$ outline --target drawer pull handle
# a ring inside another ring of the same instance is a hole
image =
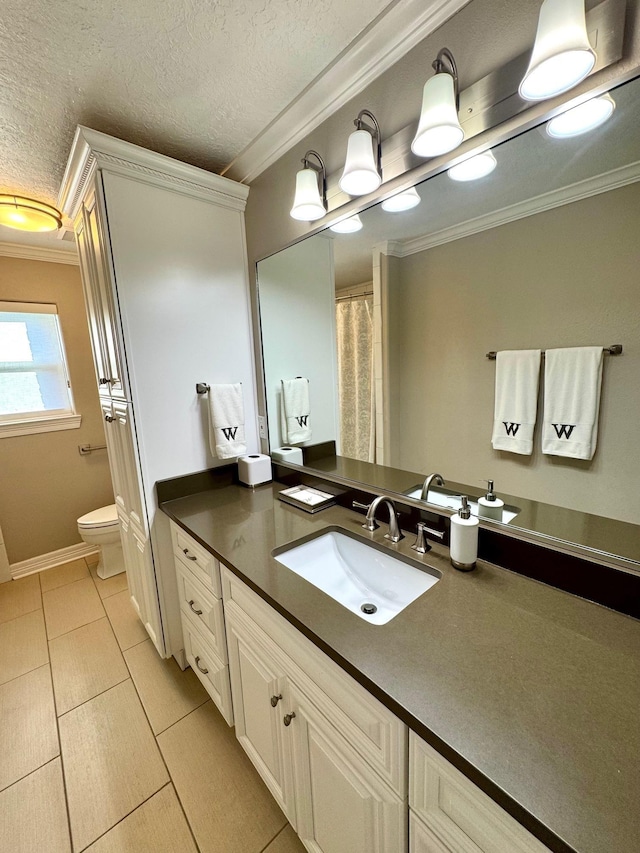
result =
[[[282,700],[282,694],[277,694],[279,695],[273,695],[270,700],[271,705],[274,709],[275,708],[280,700]]]
[[[203,611],[194,607],[194,600],[190,600],[188,603],[190,607],[190,608],[195,614],[199,616],[202,615]]]
[[[292,719],[296,717],[296,716],[295,712],[291,712],[287,714],[283,717],[284,727],[288,727],[291,723]]]
[[[200,657],[196,655],[195,660],[196,665],[200,672],[204,674],[208,674],[209,671],[208,668],[200,666]]]
[[[183,552],[187,558],[188,559],[192,561],[197,561],[197,557],[189,554],[189,552],[187,548],[183,548]]]

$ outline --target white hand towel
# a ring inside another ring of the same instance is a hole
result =
[[[544,401],[544,418],[542,436],[542,453],[588,460],[592,459],[596,449],[602,375],[603,347],[578,347],[546,350]]]
[[[524,455],[531,455],[533,447],[533,436],[537,412],[538,385],[540,369],[541,350],[520,350],[497,352],[496,365],[494,419],[492,438],[492,448]]]
[[[245,435],[243,395],[241,382],[236,384],[226,384],[212,385],[208,393],[209,415],[209,441],[212,454],[220,459],[228,459],[247,454]]]
[[[282,386],[282,400],[283,440],[285,444],[294,445],[310,440],[312,436],[310,421],[309,383],[307,379],[298,377],[290,380],[281,380]]]

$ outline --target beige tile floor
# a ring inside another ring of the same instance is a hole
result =
[[[302,853],[303,847],[193,672],[180,670],[174,660],[161,660],[131,606],[124,574],[105,581],[97,577],[94,564],[81,559],[0,586],[0,850],[15,853],[259,853]]]

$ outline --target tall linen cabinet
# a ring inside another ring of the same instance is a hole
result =
[[[220,465],[209,450],[206,400],[196,395],[195,383],[243,383],[247,452],[256,452],[259,447],[255,401],[255,384],[243,211],[249,188],[227,179],[83,127],[77,128],[60,194],[59,206],[74,222],[99,393],[131,599],[160,655],[174,655],[184,666],[184,652],[169,520],[158,510],[155,482]]]

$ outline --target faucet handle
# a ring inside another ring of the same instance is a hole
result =
[[[418,522],[417,527],[417,538],[415,544],[410,547],[418,553],[424,554],[431,550],[431,546],[425,537],[427,533],[432,537],[442,541],[444,540],[445,535],[444,531],[440,531],[430,527],[425,522]]]
[[[379,528],[379,526],[375,520],[375,518],[369,519],[367,516],[367,520],[361,525],[363,529],[372,532]],[[360,509],[364,510],[368,512],[371,506],[371,504],[368,505],[354,500],[352,503],[352,507],[355,509]]]

